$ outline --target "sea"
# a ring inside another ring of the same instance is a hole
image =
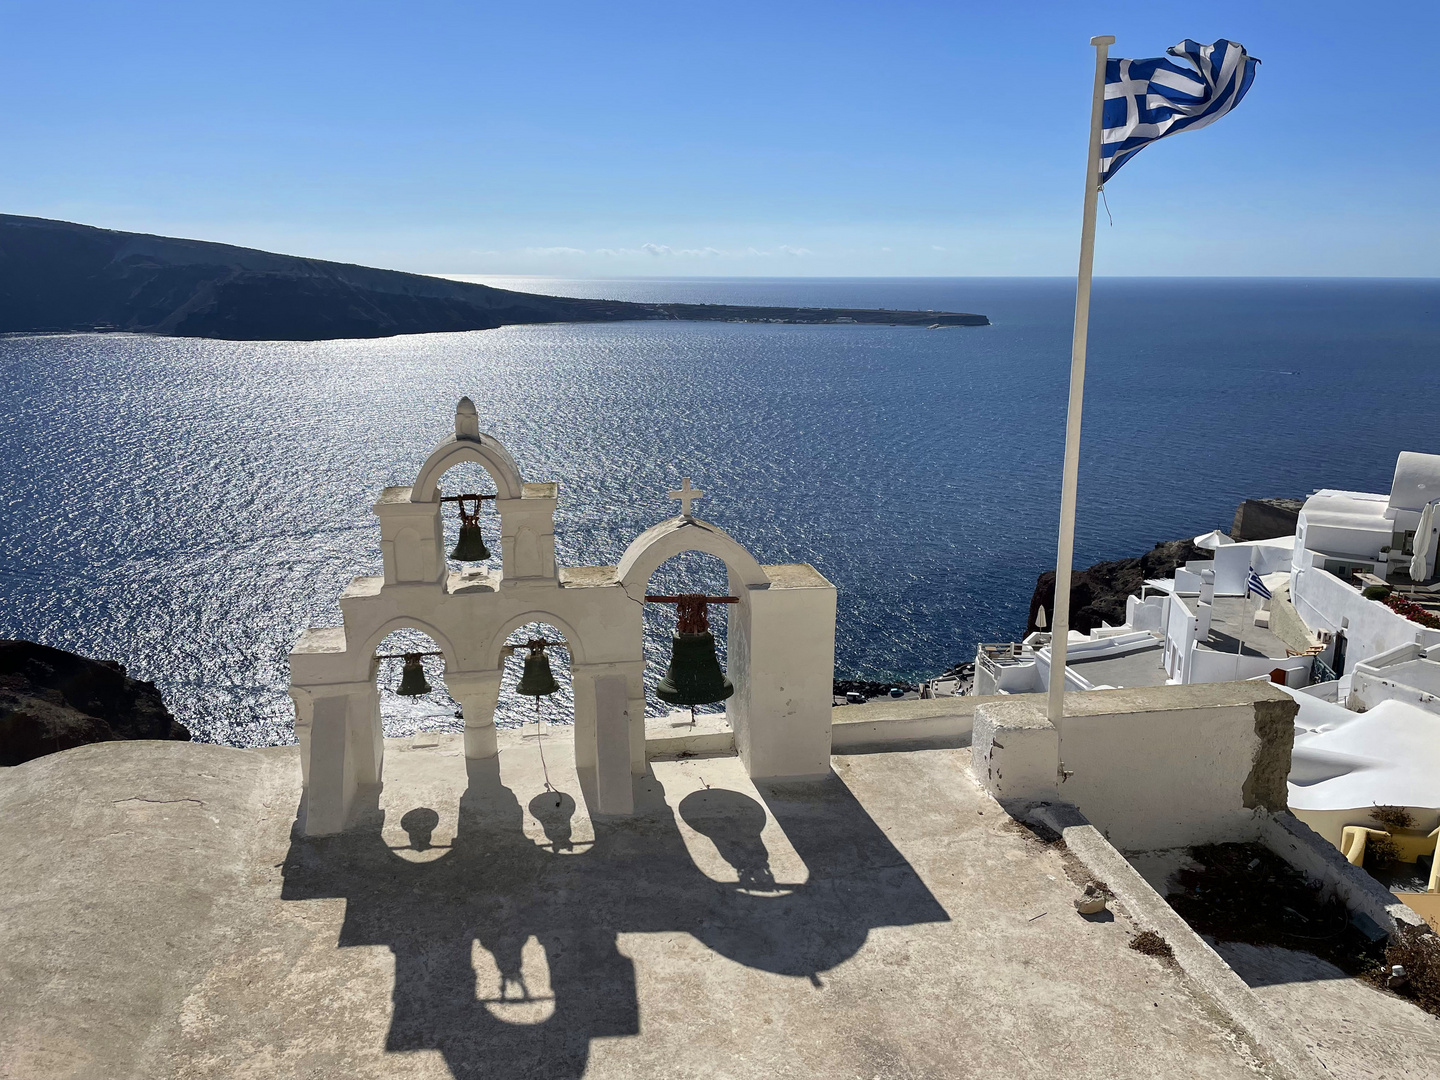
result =
[[[410,483],[431,449],[452,430],[456,400],[469,394],[487,431],[508,446],[527,480],[560,482],[556,553],[564,565],[615,564],[633,536],[677,510],[665,494],[687,476],[706,493],[695,513],[729,531],[763,563],[810,562],[838,586],[837,677],[915,681],[973,657],[976,643],[1020,636],[1037,575],[1054,566],[1075,283],[1064,279],[692,279],[582,280],[487,278],[493,285],[549,294],[639,300],[943,310],[985,313],[994,325],[970,328],[650,322],[510,327],[488,331],[321,342],[235,342],[98,334],[0,338],[0,633],[123,663],[134,677],[153,681],[195,738],[242,747],[293,741],[286,654],[304,627],[339,623],[338,596],[352,576],[380,573],[379,531],[370,506],[385,485]],[[1080,471],[1076,566],[1140,554],[1158,542],[1228,527],[1242,498],[1303,495],[1322,487],[1387,492],[1398,451],[1440,452],[1440,280],[1237,279],[1099,279],[1094,290]],[[386,734],[461,728],[433,661],[429,696],[398,698],[395,664],[381,669]],[[562,691],[539,709],[513,692],[518,659],[504,686],[499,722],[567,721],[572,709],[563,650],[554,660]],[[665,564],[654,584],[671,589],[724,588],[717,560],[692,554]],[[647,612],[648,682],[663,673],[674,615],[653,605]],[[486,490],[487,477],[460,469],[446,477],[446,490]],[[425,647],[410,631],[386,647]]]

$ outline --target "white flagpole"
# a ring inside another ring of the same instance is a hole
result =
[[[1070,380],[1052,628],[1048,712],[1048,719],[1057,725],[1062,716],[1068,634],[1079,448],[1097,205],[1105,77],[1108,48],[1116,40],[1112,35],[1092,36],[1091,43],[1096,49],[1096,60],[1077,287]]]
[[[1237,660],[1235,672],[1235,680],[1240,681],[1239,670],[1243,653],[1243,642],[1247,621],[1247,609],[1250,592],[1250,581],[1249,576],[1253,571],[1253,564],[1247,571],[1245,590],[1242,596],[1242,606],[1240,623],[1237,633]]]

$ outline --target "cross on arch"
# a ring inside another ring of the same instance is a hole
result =
[[[705,496],[706,492],[697,488],[693,488],[689,477],[683,477],[680,489],[669,491],[668,498],[680,501],[682,506],[682,517],[689,518],[693,517],[691,504],[694,500]]]

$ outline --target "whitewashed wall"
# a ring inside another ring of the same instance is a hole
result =
[[[1317,566],[1302,566],[1292,573],[1291,602],[1307,626],[1313,630],[1325,630],[1334,634],[1344,630],[1347,642],[1346,673],[1356,665],[1390,649],[1413,643],[1428,645],[1440,643],[1440,630],[1425,628],[1397,614],[1380,602],[1364,599],[1360,590]],[[1333,659],[1333,651],[1328,651],[1326,660]]]

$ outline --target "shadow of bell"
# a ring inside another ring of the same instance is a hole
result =
[[[765,888],[773,884],[769,863],[769,853],[761,837],[767,821],[766,811],[760,803],[745,794],[727,789],[709,788],[685,795],[678,808],[681,819],[691,828],[710,839],[719,853],[738,873],[740,886]]]
[[[409,810],[400,820],[400,826],[409,836],[412,848],[418,851],[424,851],[430,847],[433,833],[439,823],[439,814],[428,806]]]
[[[572,821],[576,808],[575,800],[568,794],[556,791],[546,791],[533,798],[528,805],[529,812],[541,825],[554,850],[569,850],[572,846]]]

